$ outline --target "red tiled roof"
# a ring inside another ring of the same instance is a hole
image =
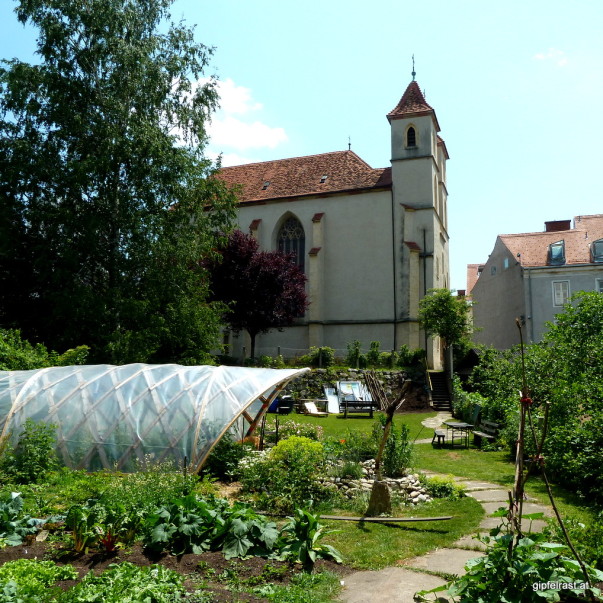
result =
[[[330,153],[227,167],[220,170],[218,177],[231,186],[241,185],[242,191],[239,195],[240,203],[312,195],[331,194],[341,192],[391,187],[391,168],[373,169],[352,151],[338,151]],[[327,179],[320,183],[325,175]]]
[[[416,116],[432,114],[435,119],[435,112],[431,106],[426,102],[417,82],[413,80],[408,86],[402,97],[397,105],[387,116],[389,121],[393,119],[398,119],[412,116]]]
[[[484,266],[484,264],[468,264],[467,267],[466,295],[471,295],[472,290],[475,285]]]
[[[549,245],[562,240],[565,242],[565,265],[591,263],[590,244],[594,241],[603,238],[603,214],[598,215],[582,216],[575,217],[573,229],[558,231],[502,235],[498,236],[512,254],[516,257],[523,267],[547,266]]]

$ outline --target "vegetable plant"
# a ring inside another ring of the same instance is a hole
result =
[[[301,563],[305,572],[311,573],[317,558],[332,559],[339,563],[343,562],[340,553],[330,545],[319,543],[326,535],[337,532],[337,530],[326,530],[324,525],[319,523],[319,516],[315,515],[304,509],[298,508],[283,528],[283,545],[281,551],[282,558],[288,558]]]
[[[22,513],[23,503],[20,493],[12,492],[0,497],[0,542],[8,546],[15,546],[21,544],[26,536],[35,534],[38,530],[38,526],[45,521],[41,519],[36,519]]]
[[[24,603],[39,603],[47,601],[56,601],[61,592],[60,588],[52,586],[57,582],[64,580],[73,580],[77,578],[78,574],[71,565],[59,566],[51,561],[40,561],[29,559],[20,559],[11,561],[0,566],[0,601]]]
[[[174,603],[182,601],[184,592],[183,577],[176,572],[159,565],[154,565],[147,567],[139,567],[127,562],[110,565],[108,569],[99,575],[90,572],[81,582],[61,596],[61,603],[101,602],[106,603]]]

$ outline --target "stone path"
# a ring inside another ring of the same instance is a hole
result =
[[[413,594],[420,590],[428,590],[446,583],[444,579],[432,573],[461,575],[465,573],[464,566],[469,559],[483,556],[484,545],[471,534],[458,539],[450,548],[437,549],[422,556],[404,561],[404,567],[389,567],[379,571],[364,571],[356,572],[345,577],[343,590],[338,600],[348,603],[414,603]],[[502,506],[508,505],[508,490],[497,484],[454,477],[455,481],[465,486],[468,495],[480,502],[486,514],[479,527],[479,532],[486,533],[492,528],[500,524],[500,519],[487,516]],[[551,508],[532,502],[528,499],[523,506],[524,514],[539,512],[551,515]],[[522,526],[524,530],[539,531],[547,524],[542,520],[529,521],[524,519]],[[424,472],[428,475],[436,475],[430,472]],[[433,595],[434,602],[437,595]]]
[[[438,414],[434,417],[423,420],[421,423],[424,427],[434,430],[441,426],[444,422],[452,418],[451,412],[438,412]],[[431,438],[421,439],[414,442],[415,444],[432,443],[433,434]]]

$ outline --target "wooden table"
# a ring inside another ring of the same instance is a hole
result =
[[[461,442],[465,441],[465,447],[469,448],[469,435],[475,426],[464,422],[446,421],[442,424],[446,425],[447,431],[447,440],[450,440],[452,448],[453,447],[455,438],[459,438]]]

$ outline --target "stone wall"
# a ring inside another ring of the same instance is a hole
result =
[[[337,381],[358,381],[365,383],[364,375],[367,371],[360,369],[337,370],[331,369],[315,369],[290,382],[284,393],[291,395],[296,399],[313,398],[324,399],[323,387],[335,387]],[[427,410],[432,409],[424,382],[413,381],[408,393],[406,401],[400,410],[402,412],[413,410]],[[394,371],[380,371],[376,372],[377,377],[382,385],[389,400],[394,401],[399,392],[407,372]]]

